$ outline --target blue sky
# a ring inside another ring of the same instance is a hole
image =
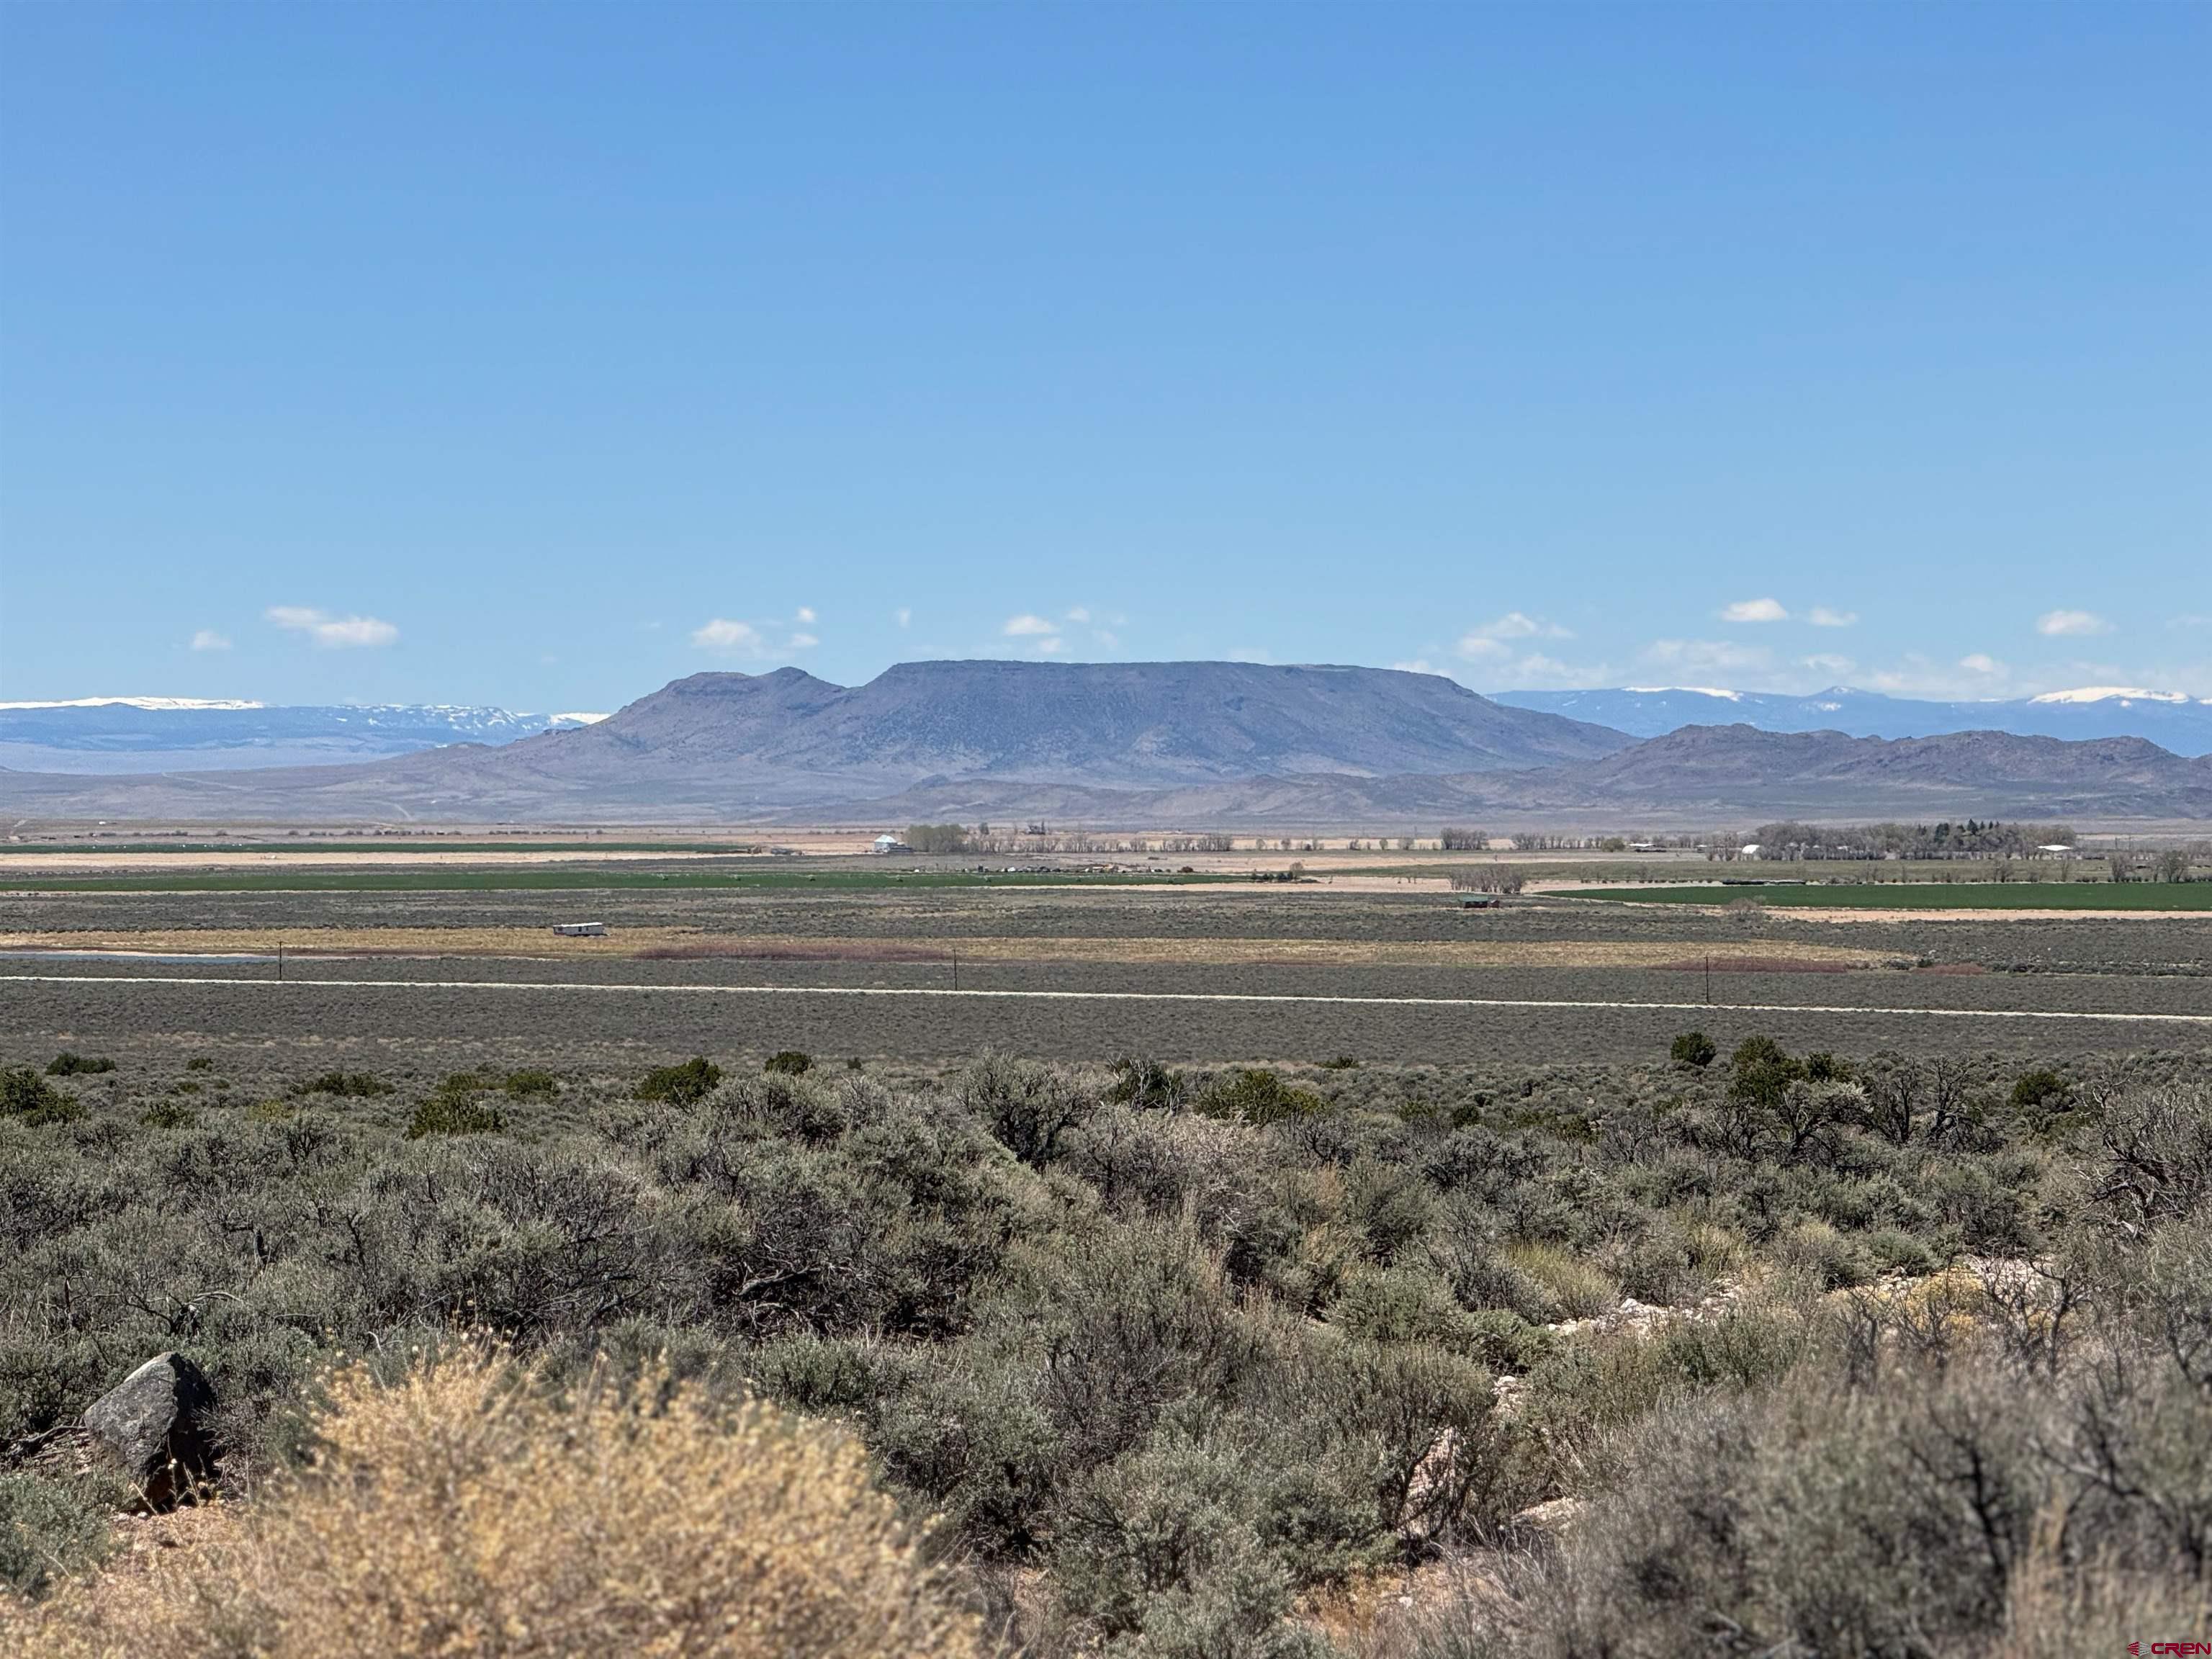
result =
[[[1426,665],[1477,687],[1671,684],[1995,696],[2115,682],[2212,694],[2212,17],[2208,6],[466,7],[0,7],[0,697],[139,694],[609,708],[687,672],[795,664],[848,683],[917,656],[1201,657]]]

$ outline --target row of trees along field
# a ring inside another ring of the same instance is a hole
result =
[[[916,854],[1006,856],[1116,854],[1139,855],[1231,852],[1235,840],[1226,834],[1198,834],[1142,836],[1116,836],[1074,831],[1061,832],[994,830],[988,822],[972,828],[959,823],[913,823],[905,830],[905,842]]]
[[[2062,823],[2010,823],[1969,819],[1963,825],[1942,821],[1931,825],[1889,823],[1826,827],[1788,820],[1764,824],[1750,833],[1745,844],[1757,846],[1762,860],[1828,860],[1979,861],[1987,864],[1991,878],[2002,881],[2021,878],[2015,864],[2072,860],[2080,838],[2071,827]],[[2188,882],[2199,865],[2212,863],[2212,842],[2200,842],[2154,848],[2112,850],[2094,866],[2081,861],[2082,869],[2100,867],[2111,881]]]
[[[1970,819],[1962,823],[1910,824],[1891,822],[1855,825],[1816,825],[1790,820],[1763,824],[1745,837],[1744,844],[1757,844],[1764,858],[1788,860],[1925,860],[2012,858],[2025,859],[2053,856],[2044,849],[2054,847],[2074,848],[2079,840],[2075,830],[2063,823],[2011,823]]]

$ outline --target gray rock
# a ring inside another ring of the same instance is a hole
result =
[[[173,1506],[194,1484],[214,1476],[216,1458],[211,1425],[216,1399],[211,1383],[197,1364],[179,1353],[165,1352],[145,1363],[83,1413],[82,1425],[98,1454],[118,1468],[139,1492],[146,1506],[159,1510]]]

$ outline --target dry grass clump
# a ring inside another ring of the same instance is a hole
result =
[[[1510,1266],[1535,1283],[1558,1307],[1561,1317],[1573,1319],[1597,1317],[1611,1311],[1622,1300],[1620,1284],[1594,1262],[1562,1246],[1547,1243],[1522,1241],[1507,1244],[1504,1253]]]
[[[629,1397],[600,1385],[565,1403],[550,1399],[527,1369],[499,1353],[477,1352],[416,1368],[396,1386],[380,1387],[358,1369],[334,1379],[314,1467],[265,1501],[236,1506],[198,1542],[102,1575],[0,1621],[0,1653],[328,1656],[619,1654],[772,1659],[949,1659],[980,1652],[975,1620],[958,1608],[848,1437],[756,1402],[724,1414],[682,1393],[657,1406],[650,1386]]]

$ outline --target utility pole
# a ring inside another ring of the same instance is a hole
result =
[[[950,949],[951,968],[952,988],[956,993],[958,989],[957,980],[957,945]]]

